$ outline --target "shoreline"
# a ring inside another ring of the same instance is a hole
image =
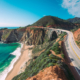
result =
[[[23,44],[22,43],[18,43],[21,44],[21,47],[17,47],[16,50],[15,50],[9,54],[17,56],[11,61],[9,66],[6,67],[4,71],[0,73],[0,80],[5,80],[9,72],[12,70],[15,63],[19,58],[21,54],[21,50],[23,46]],[[2,44],[3,44],[3,43],[2,42]],[[17,53],[18,53],[18,54],[17,55]]]
[[[16,76],[20,73],[22,65],[23,67],[25,63],[30,59],[28,55],[29,49],[28,48],[34,47],[32,46],[28,46],[25,44],[23,44],[23,47],[21,49],[21,54],[18,59],[14,64],[13,68],[12,69],[7,75],[5,79],[6,80],[12,80],[12,78]]]

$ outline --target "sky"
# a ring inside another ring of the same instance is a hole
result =
[[[45,16],[48,16],[49,15],[58,17],[62,19],[67,19],[76,17],[80,17],[80,0],[0,0],[0,27],[15,27],[20,26],[22,27],[27,25],[32,24],[41,18]]]

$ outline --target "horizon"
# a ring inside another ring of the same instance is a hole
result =
[[[79,0],[73,1],[75,0],[59,0],[61,1],[53,0],[55,1],[51,0],[46,0],[48,1],[44,0],[42,0],[36,1],[38,0],[33,1],[23,0],[16,0],[18,1],[14,0],[1,0],[0,3],[0,16],[1,14],[0,19],[0,27],[6,27],[4,26],[9,27],[13,27],[11,26],[17,27],[15,26],[25,27],[25,26],[33,24],[35,22],[45,16],[49,16],[48,15],[57,17],[62,19],[66,19],[65,20],[77,17],[80,17],[79,8],[80,8],[79,4],[80,2]]]

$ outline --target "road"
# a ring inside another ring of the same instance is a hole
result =
[[[52,28],[48,28],[44,27],[44,29],[58,30],[59,31],[66,32],[67,33],[67,37],[65,42],[66,50],[70,59],[72,63],[75,68],[75,69],[80,76],[80,50],[76,44],[74,38],[73,33],[67,30],[59,29]]]
[[[71,61],[76,70],[79,75],[80,75],[80,50],[76,44],[74,38],[73,33],[69,31],[65,30],[58,29],[56,30],[60,30],[67,33],[67,37],[65,42],[66,50]]]

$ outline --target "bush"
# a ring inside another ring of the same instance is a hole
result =
[[[51,60],[53,61],[51,62],[56,63],[56,60],[54,59]]]
[[[54,66],[53,63],[49,63],[47,66],[47,67]]]
[[[60,54],[61,50],[59,47],[59,43],[55,43],[57,44],[53,45],[51,49],[57,54]]]
[[[64,54],[61,54],[62,58],[64,58]]]
[[[50,54],[50,50],[49,48],[46,52],[46,55],[49,55]]]
[[[80,42],[76,41],[77,44],[79,44]]]

